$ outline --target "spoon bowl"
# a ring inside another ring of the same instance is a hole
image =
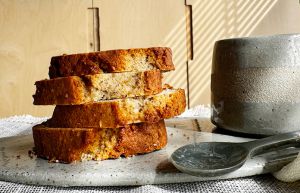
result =
[[[180,148],[175,151],[171,156],[172,163],[180,170],[186,173],[193,175],[210,176],[214,176],[219,175],[233,171],[241,167],[246,160],[249,153],[248,149],[241,145],[233,143],[219,142],[205,142],[203,143],[199,143],[187,145]]]

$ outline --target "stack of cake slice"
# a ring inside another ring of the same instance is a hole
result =
[[[49,70],[50,79],[35,82],[36,92],[34,96],[34,105],[56,105],[53,115],[48,121],[33,127],[33,135],[35,146],[35,153],[40,157],[45,158],[51,161],[67,163],[88,159],[101,160],[123,156],[130,156],[147,153],[163,148],[167,143],[167,135],[164,120],[180,114],[186,109],[185,94],[184,89],[174,89],[167,85],[162,85],[162,72],[174,70],[171,50],[167,48],[156,47],[156,48],[117,50],[80,54],[56,56],[52,58]]]

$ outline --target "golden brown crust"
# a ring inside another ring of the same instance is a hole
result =
[[[156,94],[162,91],[162,76],[160,70],[148,70],[150,71],[136,72],[115,73],[81,76],[83,77],[74,76],[58,78],[47,80],[43,80],[35,82],[36,88],[36,92],[33,96],[35,105],[72,105],[103,100],[107,100],[111,99],[151,95]]]
[[[161,73],[160,74],[160,78],[157,77],[157,71],[155,70],[151,70],[153,71],[145,71],[144,76],[145,83],[144,90],[147,96],[148,95],[156,94],[159,92],[152,92],[155,91],[159,88],[160,93],[163,89],[162,82],[163,77]]]
[[[49,80],[44,80],[38,81],[35,83],[36,87],[36,91],[35,95],[33,95],[35,105],[41,105],[64,104],[73,104],[82,103],[85,99],[85,90],[86,85],[85,84],[81,79],[80,77],[73,76],[71,77],[64,78],[60,78]]]
[[[162,148],[166,146],[167,142],[167,134],[164,122],[163,120],[156,123],[140,123],[128,125],[120,129],[120,137],[118,143],[116,147],[117,152],[122,152],[122,155],[126,156],[126,157],[138,154],[148,153]]]
[[[56,106],[52,118],[47,123],[53,127],[68,127],[72,128],[77,127],[89,127],[112,128],[121,127],[128,124],[140,122],[157,122],[158,120],[170,118],[178,115],[184,112],[186,105],[184,89],[178,89],[176,90],[166,90],[159,94],[146,97],[130,98],[108,101],[104,102],[90,103],[81,105],[59,106],[61,105]]]
[[[108,130],[108,129],[94,128],[51,128],[41,124],[33,127],[33,135],[35,147],[35,151],[38,157],[46,158],[51,161],[58,161],[66,163],[70,163],[74,161],[78,161],[82,159],[83,155],[88,155],[92,159],[101,160],[111,158],[117,158],[123,155],[127,157],[128,156],[147,153],[163,148],[167,143],[167,135],[165,125],[163,120],[156,123],[143,123],[128,125],[121,128],[109,129],[110,130],[115,130],[111,136],[117,139],[112,148],[108,149],[103,153],[103,145],[101,145],[101,140],[104,140],[103,136]]]
[[[140,71],[152,69],[158,69],[162,71],[169,71],[175,69],[174,65],[172,61],[172,52],[170,48],[162,47],[155,47],[151,48],[145,48],[112,50],[106,51],[87,53],[67,55],[58,56],[52,57],[51,62],[49,69],[49,77],[51,78],[73,76],[89,75],[103,73],[121,72],[130,71]],[[140,64],[142,60],[143,64]]]
[[[159,106],[159,108],[155,108],[155,105],[151,106],[151,108],[147,109],[144,114],[144,118],[143,122],[156,122],[162,118],[165,119],[171,118],[175,116],[177,116],[184,112],[186,107],[186,100],[185,93],[184,89],[177,89],[176,92],[170,93],[167,101],[163,103],[159,103],[164,105]]]

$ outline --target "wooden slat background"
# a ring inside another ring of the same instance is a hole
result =
[[[0,106],[0,117],[24,114],[31,114],[37,116],[50,116],[54,106],[32,106],[32,95],[35,91],[34,82],[48,77],[48,69],[51,56],[66,53],[73,53],[112,49],[157,46],[168,46],[173,49],[176,71],[166,75],[165,81],[176,87],[185,88],[189,101],[190,107],[200,104],[210,104],[210,76],[212,49],[215,41],[223,38],[284,33],[300,33],[300,6],[298,0],[174,0],[47,0],[40,1],[36,0],[0,0],[0,91],[1,95]]]

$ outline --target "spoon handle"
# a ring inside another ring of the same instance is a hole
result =
[[[300,131],[296,131],[292,132],[276,135],[268,137],[261,139],[248,142],[241,144],[248,149],[250,153],[250,157],[252,157],[258,154],[264,153],[264,152],[268,151],[269,148],[279,147],[279,146],[291,143],[300,142]]]

